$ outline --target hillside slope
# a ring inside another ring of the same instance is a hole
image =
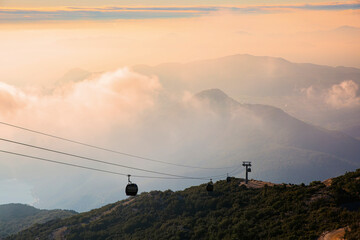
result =
[[[210,193],[205,191],[205,185],[188,188],[183,191],[173,192],[169,190],[164,192],[156,191],[141,194],[137,196],[62,220],[56,220],[40,225],[35,226],[7,239],[113,239],[275,239],[316,239],[324,232],[333,230],[343,227],[350,227],[351,231],[346,233],[347,239],[359,239],[360,209],[351,211],[344,207],[360,201],[360,168],[356,172],[348,173],[343,176],[332,179],[329,187],[320,182],[312,182],[309,186],[301,185],[283,185],[265,186],[261,188],[249,188],[239,185],[243,180],[232,178],[232,182],[218,181],[214,186],[214,192]]]
[[[28,205],[20,204],[5,204],[0,206],[0,239],[2,238],[18,232],[38,223],[42,223],[59,218],[64,218],[72,216],[77,213],[73,211],[61,210],[41,210]]]
[[[358,126],[353,126],[348,128],[342,129],[340,130],[343,132],[355,138],[360,139],[360,125],[356,125]]]

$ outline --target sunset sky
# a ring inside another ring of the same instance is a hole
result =
[[[17,85],[30,85],[34,83],[44,85],[51,84],[75,67],[93,71],[105,71],[138,64],[148,64],[153,65],[166,62],[183,62],[243,53],[248,54],[282,57],[294,62],[309,62],[334,66],[341,65],[359,67],[360,51],[358,40],[360,29],[360,1],[339,1],[335,2],[319,1],[212,1],[167,1],[100,1],[94,0],[74,1],[70,0],[66,1],[13,1],[1,0],[0,5],[0,51],[3,56],[0,60],[0,79],[5,82]]]
[[[29,6],[33,7],[52,6],[90,6],[113,5],[119,5],[120,2],[122,6],[123,5],[186,5],[228,5],[251,4],[268,4],[291,3],[327,3],[330,1],[322,0],[311,0],[307,1],[295,0],[270,0],[266,1],[262,0],[241,0],[243,1],[235,0],[200,0],[195,2],[190,0],[175,1],[167,0],[124,0],[120,1],[116,0],[67,0],[59,1],[35,0],[2,0],[2,4],[6,6]],[[345,0],[339,0],[338,3],[349,2]]]

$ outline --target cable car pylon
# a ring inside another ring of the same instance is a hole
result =
[[[246,166],[246,171],[245,171],[246,173],[245,184],[248,184],[248,173],[251,172],[251,162],[249,161],[243,161],[243,164],[242,164],[245,168]]]
[[[228,183],[231,182],[231,178],[227,172],[227,176],[226,180]]]

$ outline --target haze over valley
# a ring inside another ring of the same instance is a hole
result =
[[[78,69],[73,70],[66,74],[49,90],[25,90],[3,83],[1,93],[2,120],[95,145],[174,163],[210,167],[238,166],[238,176],[242,176],[241,163],[245,160],[252,161],[255,170],[251,177],[273,182],[309,183],[314,180],[322,180],[359,168],[360,141],[356,139],[356,132],[347,133],[340,130],[359,125],[360,101],[358,94],[360,70],[355,68],[337,68],[308,64],[295,64],[279,58],[236,55],[218,59],[182,64],[163,64],[155,67],[139,66],[108,72],[93,73]],[[80,211],[93,208],[105,202],[113,201],[124,195],[121,189],[125,181],[119,181],[118,177],[106,176],[99,177],[99,173],[90,173],[24,159],[13,161],[14,157],[3,155],[6,164],[2,171],[2,179],[16,179],[29,185],[35,206],[46,208],[66,208]],[[132,166],[144,166],[149,169],[194,176],[205,176],[225,174],[231,170],[204,170],[165,166],[139,159],[97,151],[81,146],[12,129],[1,125],[4,138],[19,139],[23,142],[88,156]],[[141,191],[154,189],[180,189],[188,185],[188,180],[182,181],[143,180],[134,178],[141,186]],[[43,152],[42,157],[61,159],[66,162],[98,167],[99,165]],[[48,181],[34,180],[28,166],[35,166]],[[9,150],[20,150],[31,154],[31,149],[4,142],[2,146]],[[54,197],[59,191],[63,192],[62,196]],[[16,167],[16,172],[7,171]],[[320,93],[313,96],[315,90]]]

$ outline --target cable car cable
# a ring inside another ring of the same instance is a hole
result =
[[[134,158],[136,158],[148,161],[156,162],[169,165],[188,168],[205,169],[212,170],[223,169],[227,169],[236,167],[238,166],[220,167],[204,167],[194,166],[182,164],[172,163],[164,161],[154,159],[140,156],[123,152],[118,151],[111,149],[97,146],[77,141],[62,137],[57,136],[43,132],[38,131],[23,127],[4,122],[0,121],[0,124],[19,129],[30,132],[49,137],[69,142],[88,147],[100,150],[109,152],[126,156]]]
[[[65,165],[75,167],[91,170],[107,173],[125,176],[129,175],[128,174],[116,172],[105,170],[100,169],[96,168],[88,167],[80,165],[62,162],[48,159],[32,156],[24,154],[21,154],[13,152],[0,150],[0,152],[10,154],[34,159],[48,162]],[[152,178],[171,179],[181,179],[179,178],[173,178],[161,177],[143,176],[138,175],[135,177],[148,178]]]
[[[86,160],[100,163],[110,165],[126,168],[133,169],[131,170],[136,170],[163,175],[177,177],[188,177],[186,176],[181,176],[165,173],[160,172],[156,171],[139,168],[127,166],[125,165],[114,163],[96,159],[82,156],[78,155],[55,150],[24,143],[11,140],[2,138],[0,138],[1,141],[4,141],[9,142],[15,144],[21,145],[42,150],[52,152],[69,156]],[[219,175],[211,176],[200,177],[203,179],[214,177],[220,177],[225,175],[223,174]],[[190,177],[194,179],[196,178],[194,177]]]
[[[129,174],[122,173],[105,170],[101,169],[84,166],[80,165],[62,162],[44,158],[17,153],[8,151],[0,150],[0,152],[13,155],[29,158],[39,160],[53,163],[58,164],[74,167],[80,168],[97,171],[107,173],[119,175],[124,176],[128,176]],[[141,178],[161,179],[181,179],[179,180],[186,179],[192,179],[194,178],[182,177],[184,178],[176,177],[162,177],[154,176],[136,175],[131,175],[132,177]],[[205,179],[200,179],[203,180]]]
[[[60,164],[76,167],[82,168],[99,171],[111,173],[126,176],[129,174],[125,174],[103,170],[95,168],[74,164],[62,162],[34,156],[13,152],[2,150],[0,150],[0,152],[30,158],[39,160],[44,161]],[[186,176],[171,174],[163,173],[144,169],[129,167],[125,166],[125,168],[153,173],[161,175],[163,175],[171,177],[172,178],[159,177],[153,176],[131,175],[135,177],[146,178],[152,178],[171,179],[194,179],[203,180],[211,178],[211,176],[209,177],[196,177]],[[216,176],[212,176],[216,178],[222,176],[224,175],[218,175]],[[102,163],[103,161],[98,160]]]

